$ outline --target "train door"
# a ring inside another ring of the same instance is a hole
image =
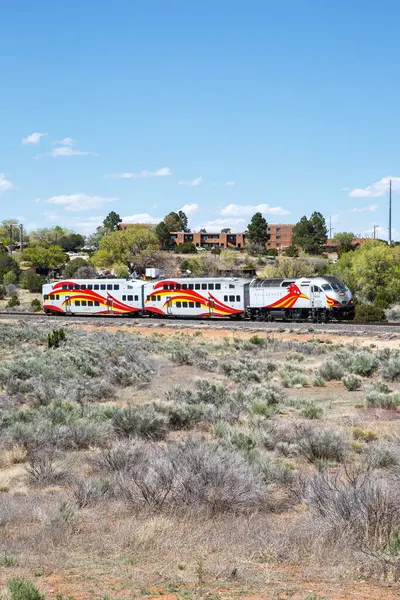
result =
[[[317,286],[313,285],[315,286],[311,286],[311,291],[312,307],[313,307],[317,308],[322,307],[322,293],[321,289]]]
[[[169,295],[166,299],[166,303],[167,313],[168,315],[172,315],[172,305],[171,298]]]
[[[113,300],[110,296],[108,299],[107,297],[107,309],[108,313],[113,313]]]
[[[214,316],[214,310],[215,304],[214,299],[210,298],[209,301],[209,315],[210,317]]]
[[[67,314],[71,314],[71,300],[70,296],[66,296],[65,301],[65,311]]]
[[[250,285],[247,283],[243,285],[244,291],[244,303],[243,310],[246,311],[250,305]]]

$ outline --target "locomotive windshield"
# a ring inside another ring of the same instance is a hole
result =
[[[324,284],[321,286],[323,290],[332,290],[332,287],[328,284]]]
[[[347,287],[343,284],[332,283],[332,288],[336,291],[347,291]]]

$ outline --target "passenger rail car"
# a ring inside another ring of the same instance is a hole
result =
[[[202,278],[177,278],[148,282],[133,280],[113,279],[103,280],[95,279],[91,280],[75,279],[51,283],[43,285],[43,307],[45,312],[54,314],[95,315],[113,314],[136,316],[195,318],[215,317],[246,318],[253,320],[266,320],[285,319],[319,321],[350,319],[354,318],[354,306],[351,291],[339,280],[332,277],[321,277],[290,279],[257,279],[249,280],[237,278]]]

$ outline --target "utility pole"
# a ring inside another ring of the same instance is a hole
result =
[[[391,222],[392,218],[392,183],[390,178],[389,187],[389,218],[388,237],[388,243],[390,247],[392,240]]]
[[[332,239],[332,232],[334,229],[333,227],[332,229],[331,220],[331,215],[329,218],[329,239]]]
[[[373,239],[376,239],[376,231],[377,227],[380,227],[377,225],[373,225]]]
[[[12,254],[13,250],[13,226],[14,225],[10,224],[9,229],[9,240],[10,244],[9,246],[10,250],[10,254]]]
[[[23,225],[22,222],[19,226],[20,234],[20,251],[22,254],[23,250]]]

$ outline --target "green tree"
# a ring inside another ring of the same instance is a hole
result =
[[[98,248],[101,239],[105,236],[107,232],[105,228],[106,227],[103,227],[99,226],[94,233],[90,235],[87,239],[87,244],[88,246],[92,246]]]
[[[68,230],[60,226],[55,226],[51,228],[42,228],[35,230],[30,233],[29,239],[30,245],[36,245],[48,248],[51,246],[55,246],[59,245],[62,238],[70,233]]]
[[[155,228],[155,232],[157,236],[160,243],[161,250],[170,250],[174,245],[171,239],[171,235],[164,221],[161,221]]]
[[[187,232],[191,231],[190,230],[188,227],[188,218],[186,214],[181,210],[179,210],[178,213],[179,218],[181,222],[182,230],[182,231]]]
[[[139,254],[150,247],[158,250],[159,246],[158,239],[155,233],[142,225],[136,225],[124,230],[115,231],[100,240],[99,249],[91,258],[92,263],[96,266],[110,268],[115,264],[124,264],[129,268],[135,261],[135,256]]]
[[[199,233],[206,234],[207,232],[205,228],[201,228],[203,229],[200,229]]]
[[[231,229],[229,228],[223,228],[222,230],[221,228],[221,233],[225,234],[229,234],[231,233]]]
[[[7,254],[0,254],[0,280],[2,280],[7,272],[13,271],[18,278],[20,270],[18,263],[13,259],[11,255]]]
[[[19,223],[18,219],[6,219],[8,220],[3,220],[0,226],[0,241],[4,246],[8,248],[10,243],[10,232],[12,241],[15,245],[19,244],[20,234],[19,227]]]
[[[355,237],[352,232],[338,232],[333,239],[334,242],[339,245],[338,251],[339,255],[353,250],[356,248],[351,244]]]
[[[20,284],[22,288],[27,290],[32,293],[40,293],[42,290],[42,285],[46,282],[46,278],[36,273],[30,271],[26,271],[21,274],[20,279]]]
[[[104,227],[108,233],[114,232],[114,231],[118,230],[118,226],[122,221],[121,216],[114,211],[111,211],[107,216],[103,222]]]
[[[3,280],[3,284],[5,285],[12,284],[17,284],[18,282],[18,278],[15,272],[11,270],[4,274]]]
[[[47,274],[52,270],[62,267],[69,260],[63,249],[55,244],[47,248],[39,246],[30,246],[24,250],[22,257],[24,261],[28,261],[37,269],[40,274]]]
[[[88,267],[88,263],[84,258],[78,257],[71,260],[66,264],[63,272],[63,276],[67,279],[74,277],[79,268]]]
[[[275,277],[292,278],[309,277],[316,274],[315,266],[309,262],[303,259],[293,258],[284,256],[277,259],[277,263],[273,266],[269,265],[264,268],[261,274],[262,277]]]
[[[179,213],[174,212],[170,212],[166,217],[165,215],[164,222],[167,228],[170,233],[176,231],[189,231],[187,226],[188,224],[188,220],[186,214],[182,211],[177,212]]]
[[[75,251],[82,248],[85,244],[85,240],[83,236],[77,233],[71,232],[63,235],[59,241],[59,246],[63,248],[66,251]]]
[[[293,245],[289,245],[291,246],[286,247],[283,252],[285,256],[297,258],[299,255],[299,251],[297,247]]]
[[[261,248],[265,249],[266,244],[270,237],[268,233],[268,224],[265,218],[263,217],[261,212],[256,212],[253,216],[250,223],[247,228],[248,232],[248,238],[250,243]]]
[[[95,268],[89,264],[86,263],[86,265],[79,267],[76,271],[74,275],[75,278],[80,279],[92,279],[96,277],[97,273]]]
[[[308,220],[306,216],[303,216],[293,229],[293,234],[292,243],[297,246],[301,247],[304,251],[310,254],[320,254],[326,245],[327,237],[327,229],[325,220],[321,213],[315,211]]]

